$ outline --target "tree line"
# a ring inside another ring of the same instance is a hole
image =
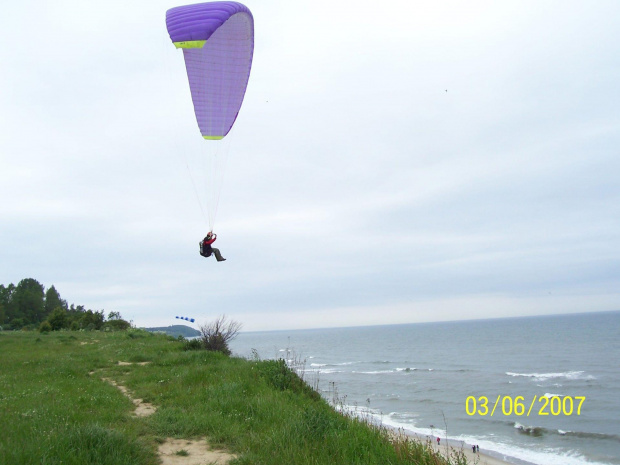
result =
[[[128,329],[131,325],[121,317],[120,312],[110,312],[106,318],[103,310],[95,311],[86,308],[82,305],[68,305],[66,300],[62,299],[59,293],[53,285],[46,290],[44,286],[36,280],[31,278],[21,279],[17,285],[11,284],[6,285],[0,284],[0,330],[30,330],[39,329],[43,331],[48,331],[64,329],[77,330],[121,330]]]

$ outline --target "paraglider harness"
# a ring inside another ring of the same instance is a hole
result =
[[[216,240],[217,236],[216,234],[213,234],[210,240],[208,235],[199,243],[200,247],[200,255],[204,257],[210,257],[212,254],[212,249],[211,244]]]

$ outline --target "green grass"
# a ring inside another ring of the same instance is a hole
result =
[[[210,444],[237,454],[234,464],[446,464],[431,447],[404,439],[394,440],[385,429],[369,426],[361,420],[340,414],[285,366],[282,361],[265,361],[230,358],[218,353],[183,349],[183,342],[163,335],[132,331],[112,333],[90,332],[67,332],[43,334],[24,332],[0,333],[0,464],[158,464],[157,447],[166,437],[187,438],[207,437]],[[103,381],[102,377],[111,378],[157,408],[155,415],[141,419],[131,415],[135,405],[115,387]],[[117,361],[150,364],[122,366]],[[465,464],[461,458],[454,458],[452,464]]]

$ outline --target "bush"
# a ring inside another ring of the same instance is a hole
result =
[[[142,329],[135,329],[131,328],[127,330],[127,336],[132,339],[136,339],[140,338],[151,337],[152,333]]]
[[[42,333],[46,334],[52,331],[52,327],[49,321],[44,321],[40,324],[39,328],[39,332]]]
[[[56,307],[49,316],[48,319],[52,329],[54,331],[66,328],[69,326],[69,317],[67,311],[60,307]]]
[[[130,323],[124,320],[120,319],[117,319],[113,320],[106,321],[104,326],[105,330],[117,331],[121,331],[129,329],[131,327]]]
[[[183,349],[184,351],[197,350],[204,349],[202,342],[198,339],[193,339],[191,340],[184,340],[183,345]]]
[[[226,316],[222,315],[215,320],[214,322],[206,324],[200,327],[202,344],[206,350],[213,351],[218,351],[228,355],[232,354],[227,344],[236,337],[241,328],[241,323],[231,320],[227,320]]]

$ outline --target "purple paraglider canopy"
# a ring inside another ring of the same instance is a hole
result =
[[[176,7],[166,11],[166,25],[171,39],[177,48],[182,48],[196,117],[201,133],[205,139],[221,139],[228,134],[236,119],[242,103],[249,78],[254,46],[254,26],[252,14],[247,7],[239,3],[226,1],[196,4]]]

